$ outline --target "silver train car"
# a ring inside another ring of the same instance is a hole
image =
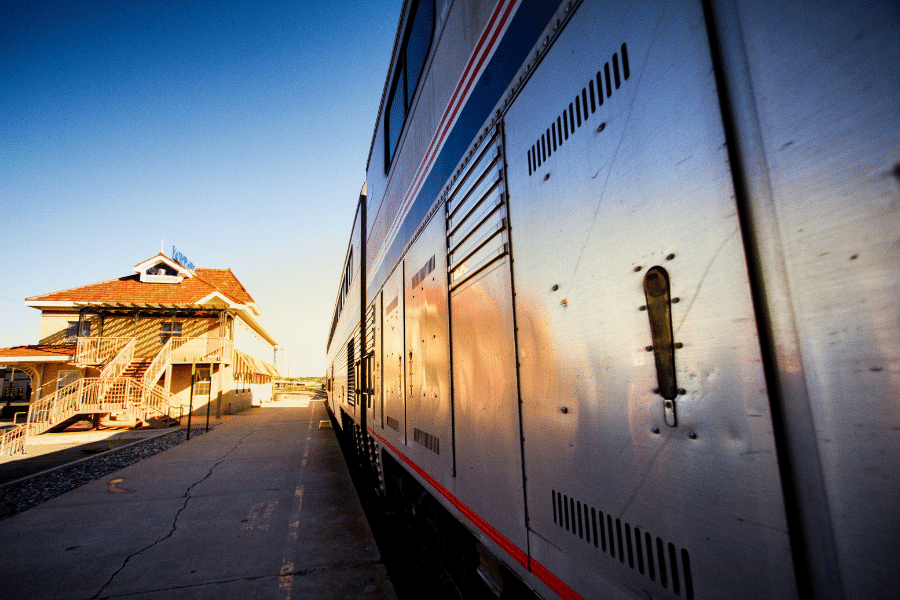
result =
[[[700,1],[405,0],[378,116],[327,347],[328,405],[389,494],[396,478],[408,478],[477,542],[481,572],[498,589],[523,583],[541,598],[861,599],[900,598],[900,33],[898,2],[715,0]]]

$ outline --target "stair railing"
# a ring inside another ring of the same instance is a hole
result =
[[[163,346],[146,370],[142,379],[142,383],[148,386],[155,385],[170,363],[171,354],[172,350],[174,337],[170,337]]]
[[[53,393],[33,403],[29,407],[26,423],[27,436],[41,433],[61,420],[72,415],[80,404],[84,385],[84,379],[78,379],[72,383],[60,388]]]
[[[21,424],[15,423],[13,427],[4,430],[0,436],[0,456],[13,456],[24,453],[27,428]]]
[[[100,373],[100,378],[115,378],[119,377],[132,361],[134,357],[136,338],[108,338],[106,339],[127,340],[118,350],[114,357],[103,368]]]
[[[146,421],[149,411],[158,415],[180,420],[183,415],[183,405],[178,397],[170,393],[162,387],[155,384],[147,385],[143,380],[131,379],[129,402],[144,409],[142,418]]]

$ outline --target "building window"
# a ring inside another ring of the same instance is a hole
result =
[[[84,319],[81,323],[81,329],[79,333],[79,321],[70,321],[68,322],[66,343],[71,344],[75,344],[77,341],[77,337],[90,337],[91,322]]]
[[[160,344],[164,344],[172,337],[181,337],[182,333],[182,323],[164,322],[166,323],[161,323],[160,332]]]
[[[422,0],[413,3],[407,23],[398,57],[385,112],[385,171],[388,171],[399,142],[400,135],[412,104],[416,89],[430,49],[434,27],[434,9],[433,0]]]
[[[197,368],[194,380],[194,387],[193,392],[194,396],[210,396],[211,380],[210,368]]]
[[[56,392],[80,379],[80,372],[76,370],[62,370],[57,373]]]

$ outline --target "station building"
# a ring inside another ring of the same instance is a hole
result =
[[[80,402],[81,412],[112,413],[117,401],[143,405],[145,419],[155,411],[180,418],[192,407],[195,414],[236,412],[271,399],[273,380],[279,376],[274,366],[276,342],[259,321],[260,309],[230,269],[189,268],[161,253],[134,266],[134,273],[117,279],[26,298],[25,304],[41,311],[39,344],[0,349],[0,366],[29,374],[32,410],[39,402],[48,415],[56,409],[46,407],[66,400],[67,407]]]

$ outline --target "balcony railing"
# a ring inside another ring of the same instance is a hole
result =
[[[169,364],[181,364],[194,362],[201,363],[232,363],[234,353],[233,342],[225,338],[213,337],[209,338],[203,337],[192,338],[184,337],[172,337],[166,343],[148,367],[143,378],[144,385],[155,385]]]
[[[194,338],[180,337],[171,338],[172,344],[171,363],[213,363],[218,362],[229,363],[233,362],[233,341],[218,337],[198,337]]]
[[[126,346],[134,343],[134,337],[78,337],[76,344],[76,351],[74,359],[74,363],[80,366],[96,366],[104,364],[108,362],[115,357]]]

